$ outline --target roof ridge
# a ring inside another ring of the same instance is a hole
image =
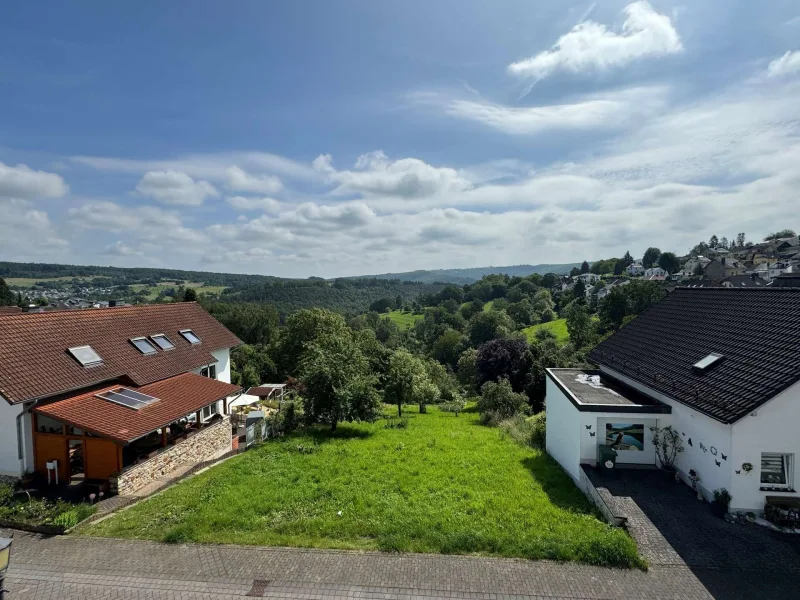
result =
[[[39,312],[28,312],[0,313],[0,318],[13,317],[26,317],[35,315],[39,318],[50,315],[75,314],[87,314],[85,313],[97,314],[109,311],[121,312],[136,309],[144,309],[169,308],[194,305],[206,310],[195,301],[188,302],[173,302],[157,304],[141,304],[121,306],[113,306],[93,308],[60,308]]]

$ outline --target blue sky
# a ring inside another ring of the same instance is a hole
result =
[[[340,276],[417,269],[589,260],[630,252],[640,255],[649,244],[683,253],[700,240],[745,231],[752,240],[781,227],[794,227],[800,181],[800,6],[790,1],[709,0],[705,2],[442,1],[222,2],[8,2],[0,23],[0,259],[168,267],[295,276]]]

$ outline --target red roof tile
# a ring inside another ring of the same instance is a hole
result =
[[[52,396],[123,378],[130,380],[134,385],[143,385],[171,377],[216,362],[210,351],[239,345],[241,341],[196,303],[175,303],[95,309],[0,315],[0,395],[12,403]],[[176,347],[172,351],[159,350],[151,355],[144,355],[129,342],[130,338],[157,334],[164,333]],[[68,347],[90,345],[103,360],[103,364],[85,368],[67,352]],[[179,334],[181,329],[191,329],[201,340],[200,344],[192,345]]]
[[[120,388],[119,384],[106,386],[46,404],[37,405],[33,411],[121,443],[127,443],[192,413],[214,402],[241,391],[240,387],[191,373],[187,373],[137,388],[131,388],[160,400],[137,410],[99,398],[96,394]]]

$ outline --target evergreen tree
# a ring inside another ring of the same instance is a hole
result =
[[[589,273],[590,271],[590,267],[587,261],[583,261],[581,265],[580,270],[581,274]]]

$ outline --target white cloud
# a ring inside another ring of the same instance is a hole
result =
[[[140,174],[146,171],[177,171],[186,173],[192,177],[222,183],[228,182],[230,165],[251,172],[273,174],[296,180],[313,180],[319,178],[319,174],[308,164],[270,153],[256,152],[190,154],[172,159],[139,160],[109,157],[85,156],[74,156],[70,158],[72,162],[103,171]]]
[[[629,4],[624,10],[626,17],[620,33],[611,32],[605,25],[592,21],[584,21],[562,36],[550,50],[544,51],[532,57],[510,64],[507,70],[514,75],[538,80],[559,71],[580,72],[598,70],[624,66],[640,58],[661,56],[681,52],[683,48],[680,37],[669,17],[655,12],[647,1],[640,1]]]
[[[272,198],[264,197],[226,196],[225,201],[235,209],[242,211],[249,212],[262,211],[268,213],[277,213],[280,207],[280,202]]]
[[[236,166],[232,166],[227,171],[227,184],[230,190],[261,194],[273,194],[281,190],[283,186],[279,178],[271,175],[253,175]]]
[[[451,116],[479,122],[505,133],[516,135],[530,135],[553,129],[615,129],[634,123],[663,109],[667,89],[662,87],[647,87],[626,89],[588,96],[571,103],[531,107],[514,107],[478,101],[457,99],[449,101],[444,105],[444,110]]]
[[[135,249],[127,245],[119,239],[118,241],[106,247],[104,251],[106,254],[123,257],[134,256],[143,256],[143,252]]]
[[[767,75],[774,78],[791,75],[796,73],[800,73],[800,51],[788,51],[783,55],[769,63],[767,70]]]
[[[12,198],[8,199],[0,198],[0,254],[6,260],[28,262],[34,257],[44,260],[63,261],[64,254],[69,248],[69,243],[63,237],[58,228],[53,225],[48,214],[44,211],[33,209],[31,203],[25,200]]]
[[[0,198],[14,198],[28,200],[44,198],[54,198],[64,196],[68,191],[68,187],[61,176],[57,174],[34,170],[23,164],[15,166],[8,166],[0,161]]]
[[[217,190],[208,181],[195,181],[186,173],[175,171],[147,171],[136,187],[136,191],[140,194],[151,198],[164,204],[175,205],[194,206],[202,204],[208,196],[218,196]]]
[[[333,192],[339,194],[362,194],[366,196],[391,196],[409,199],[426,197],[442,193],[463,191],[468,189],[473,185],[460,175],[457,170],[445,167],[434,167],[416,158],[406,158],[391,162],[382,151],[378,150],[359,156],[355,164],[355,170],[338,171],[333,167],[330,155],[320,155],[313,163],[314,167],[339,186]]]

